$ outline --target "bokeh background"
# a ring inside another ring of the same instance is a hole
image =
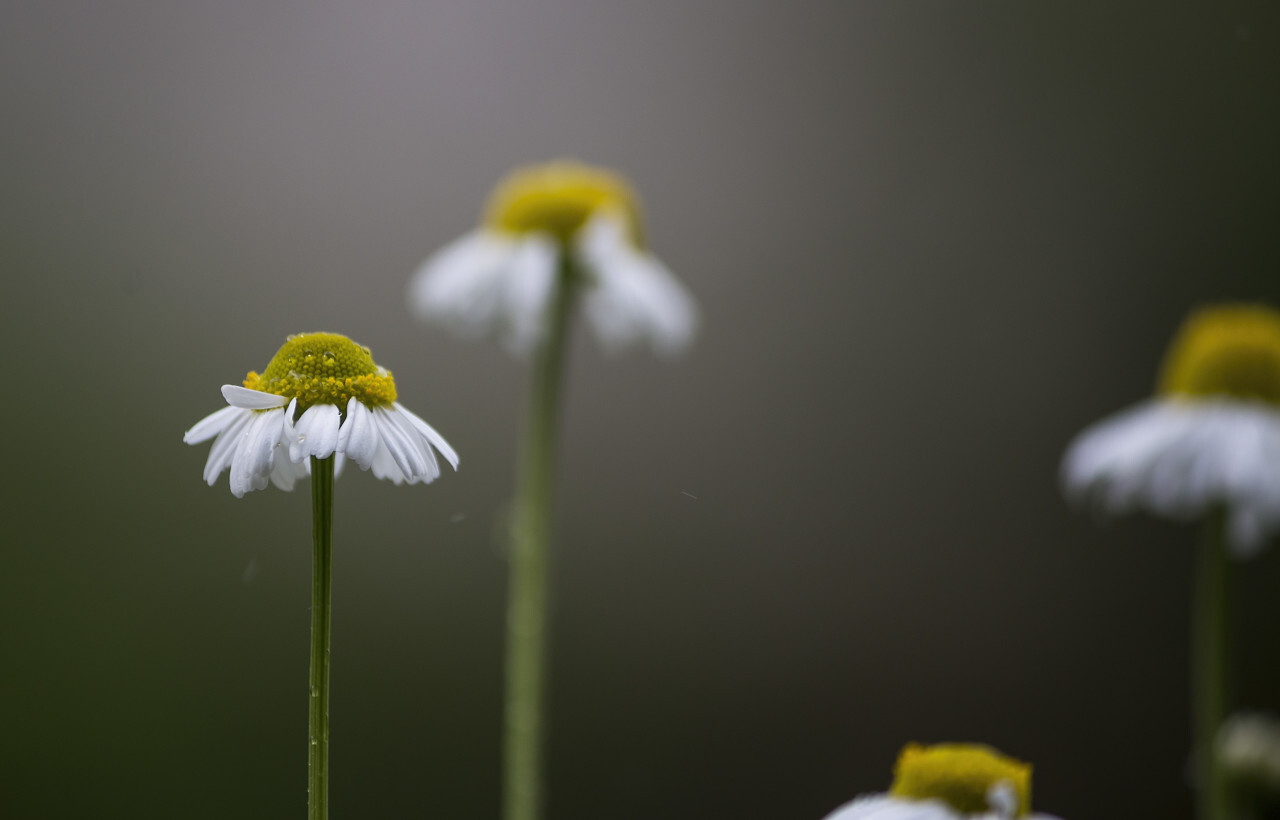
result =
[[[549,785],[551,818],[816,818],[858,793],[885,788],[897,749],[906,741],[981,740],[1035,763],[1036,807],[1069,818],[1189,818],[1186,631],[1195,528],[1138,518],[1105,523],[1062,502],[1055,473],[1064,446],[1083,425],[1147,395],[1165,344],[1187,310],[1202,301],[1280,297],[1280,6],[1269,4],[700,2],[38,2],[9,0],[0,7],[0,256],[7,383],[0,499],[0,816],[16,818],[280,818],[304,812],[309,551],[309,493],[268,490],[239,500],[199,479],[208,447],[184,447],[181,433],[223,403],[217,388],[265,365],[287,333],[325,329],[352,335],[395,372],[403,401],[440,429],[462,454],[462,469],[429,487],[394,487],[353,469],[338,482],[335,535],[332,803],[334,817],[497,817],[505,564],[500,541],[529,370],[493,344],[460,341],[409,319],[402,294],[426,254],[474,225],[487,191],[513,165],[567,156],[620,168],[643,194],[653,247],[699,298],[705,321],[696,347],[680,360],[606,355],[582,332],[571,353],[557,523]],[[1243,703],[1279,709],[1280,559],[1272,552],[1242,567],[1238,600]]]

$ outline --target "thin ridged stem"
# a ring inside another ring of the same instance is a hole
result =
[[[328,820],[329,702],[330,656],[331,542],[334,469],[334,456],[319,460],[313,456],[310,460],[313,510],[313,578],[311,604],[311,628],[308,771],[308,820]]]
[[[1193,622],[1192,686],[1197,778],[1197,817],[1201,820],[1236,820],[1232,790],[1215,749],[1217,733],[1227,714],[1231,683],[1230,669],[1229,592],[1230,561],[1226,547],[1226,516],[1221,509],[1208,518],[1196,570]]]
[[[549,325],[536,357],[519,474],[511,544],[507,623],[503,820],[538,820],[543,806],[542,754],[545,743],[546,661],[548,649],[550,538],[555,456],[561,386],[576,285],[568,253],[562,253],[562,264],[549,313]]]

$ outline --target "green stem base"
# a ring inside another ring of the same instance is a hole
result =
[[[311,642],[310,657],[308,783],[308,820],[327,820],[328,811],[330,636],[332,503],[335,460],[332,456],[324,459],[310,458],[313,510],[313,578],[311,602]]]
[[[573,271],[567,262],[562,264],[558,285],[551,307],[547,334],[537,354],[520,469],[511,546],[507,624],[503,820],[539,820],[543,807],[542,752],[546,740],[543,711],[546,695],[546,660],[548,648],[550,529],[558,408],[575,288]]]
[[[1226,547],[1226,515],[1219,509],[1208,520],[1196,570],[1193,622],[1192,626],[1193,646],[1193,716],[1197,781],[1197,819],[1202,820],[1237,820],[1232,790],[1215,750],[1217,733],[1227,715],[1231,684],[1230,675],[1229,583],[1230,561]]]

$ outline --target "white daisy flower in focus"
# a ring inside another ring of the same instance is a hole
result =
[[[608,171],[567,160],[517,170],[499,185],[491,195],[484,224],[430,256],[412,278],[408,291],[409,310],[424,321],[439,321],[468,336],[495,333],[512,352],[528,353],[545,333],[547,312],[558,284],[581,284],[580,295],[586,319],[606,348],[619,349],[644,341],[660,353],[675,353],[689,346],[698,321],[696,304],[684,288],[644,244],[637,198],[625,180]]]
[[[230,468],[230,490],[237,498],[272,483],[284,490],[292,490],[296,480],[309,474],[310,456],[322,459],[335,456],[335,474],[347,459],[393,483],[428,483],[440,475],[440,468],[433,447],[457,470],[458,456],[438,432],[398,402],[392,373],[374,363],[369,350],[336,333],[307,333],[289,337],[261,375],[250,371],[242,386],[224,385],[221,392],[229,405],[200,421],[184,435],[184,443],[195,444],[214,438],[203,476],[211,487],[223,470]]]
[[[909,743],[902,751],[895,766],[894,780],[889,792],[862,796],[836,809],[824,820],[1010,820],[1023,817],[1032,820],[1056,820],[1048,815],[1030,813],[1030,786],[1031,766],[1003,755],[986,746],[971,744],[941,744],[927,747]]]
[[[1180,520],[1195,518],[1221,506],[1227,515],[1228,545],[1238,558],[1256,554],[1275,530],[1280,529],[1280,313],[1260,305],[1225,305],[1199,310],[1185,322],[1166,355],[1157,396],[1086,428],[1069,447],[1062,465],[1062,482],[1069,497],[1094,499],[1110,513],[1140,510]]]

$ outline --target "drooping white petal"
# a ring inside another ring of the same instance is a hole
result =
[[[237,408],[228,406],[219,410],[199,421],[189,430],[183,436],[184,443],[191,444],[196,444],[207,440],[222,432],[234,419],[241,411]]]
[[[438,432],[418,416],[397,402],[393,405],[429,443],[436,448],[451,465],[456,471],[459,463],[459,455]]]
[[[202,476],[209,486],[213,486],[221,472],[230,466],[236,449],[241,441],[244,430],[253,419],[255,414],[251,411],[235,408],[227,408],[234,413],[226,428],[219,434],[211,447]]]
[[[270,475],[271,484],[284,491],[292,491],[296,482],[309,474],[309,461],[298,463],[291,461],[283,452],[277,451],[273,459],[273,464]],[[277,448],[284,449],[288,444],[278,444]]]
[[[231,462],[230,485],[233,495],[240,497],[252,490],[264,489],[268,483],[274,460],[274,452],[280,440],[284,417],[284,409],[279,408],[257,412],[244,430]]]
[[[413,445],[423,466],[419,474],[408,476],[411,484],[419,481],[430,483],[441,474],[440,468],[434,452],[429,442],[404,414],[403,409],[397,402],[385,410],[387,418],[394,423],[407,440]]]
[[[330,404],[316,404],[308,408],[293,427],[291,439],[289,443],[289,458],[295,462],[303,461],[312,456],[323,459],[333,454],[338,443],[341,415],[338,407]]]
[[[346,418],[339,431],[337,450],[343,452],[365,470],[370,468],[379,443],[379,438],[375,424],[368,408],[354,397],[349,400],[346,411]]]
[[[289,402],[288,398],[279,395],[258,391],[235,385],[222,385],[221,392],[229,405],[251,410],[260,410],[283,407]]]
[[[647,341],[656,352],[672,355],[686,348],[692,340],[698,323],[698,310],[693,299],[679,282],[657,258],[634,247],[628,239],[622,222],[614,215],[607,212],[592,219],[579,234],[577,251],[582,262],[596,277],[596,285],[586,291],[583,310],[605,347],[620,349],[642,340]]]
[[[411,313],[421,320],[442,322],[457,332],[468,335],[477,335],[493,330],[503,308],[505,283],[511,271],[511,262],[517,251],[515,238],[499,232],[481,229],[469,233],[450,243],[428,258],[409,281],[407,301]]]
[[[504,280],[504,296],[502,308],[502,322],[498,328],[500,339],[510,352],[520,355],[530,352],[545,332],[548,308],[558,274],[559,252],[557,244],[551,237],[535,233],[520,238],[510,264],[510,269]]]
[[[381,436],[379,435],[376,449],[371,464],[371,471],[377,478],[389,480],[398,485],[405,481],[405,476],[400,469]]]
[[[917,800],[881,794],[873,794],[863,796],[841,806],[826,816],[823,820],[1008,820],[1012,815],[1003,812],[1007,807],[1002,805],[990,813],[965,815],[955,810],[943,801],[935,799]],[[1034,813],[1023,816],[1022,820],[1060,820],[1050,815]]]
[[[371,411],[383,444],[390,454],[402,474],[409,483],[416,483],[428,468],[417,435],[409,435],[404,432],[389,413],[384,408],[374,407]]]
[[[937,800],[910,800],[881,794],[861,797],[845,804],[826,816],[825,820],[962,820],[962,816],[944,803]]]
[[[1280,526],[1280,414],[1265,404],[1244,401],[1159,399],[1149,401],[1086,428],[1069,447],[1062,466],[1062,481],[1068,494],[1078,498],[1093,497],[1108,511],[1118,513],[1141,509],[1180,520],[1202,515],[1212,506],[1224,503],[1228,509],[1229,543],[1239,557],[1254,553]]]

